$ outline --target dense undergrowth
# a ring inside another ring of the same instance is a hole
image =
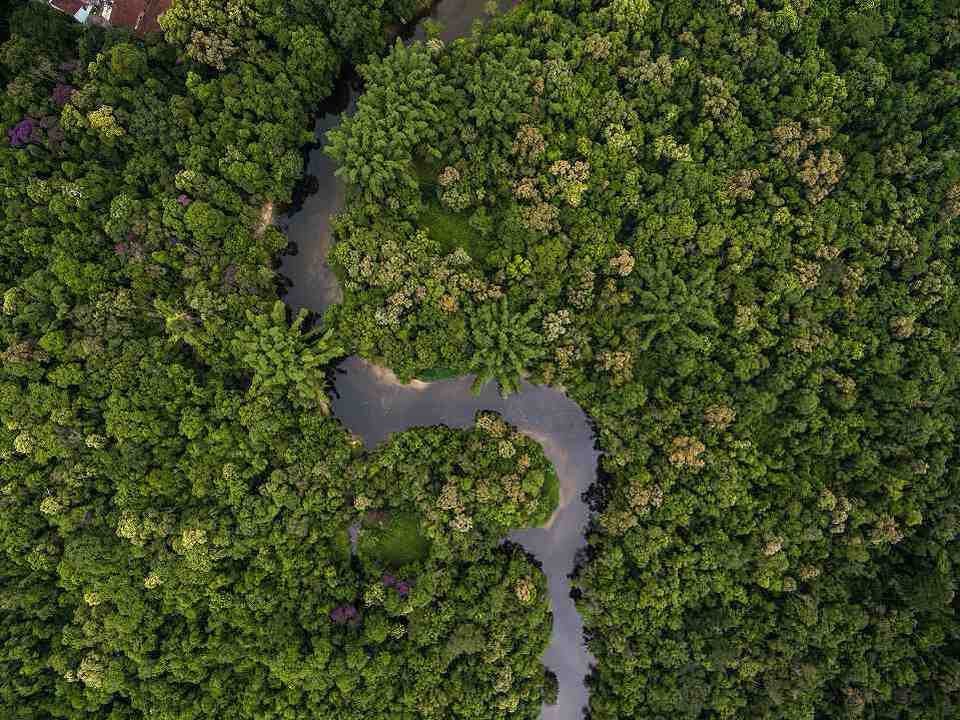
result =
[[[351,349],[328,331],[306,331],[276,299],[274,261],[287,242],[269,223],[269,203],[284,204],[301,174],[310,111],[329,93],[340,64],[385,49],[387,25],[412,17],[414,2],[179,2],[162,20],[167,40],[78,26],[35,2],[14,13],[0,59],[4,92],[0,107],[0,362],[0,716],[11,720],[275,718],[535,718],[548,688],[540,658],[549,636],[550,618],[544,575],[519,547],[497,544],[505,529],[544,521],[556,503],[556,477],[539,447],[491,415],[469,431],[414,429],[369,455],[327,413],[327,365]],[[389,557],[363,543],[353,556],[348,528],[359,523],[362,542],[403,516],[424,542],[397,535]]]
[[[410,378],[437,366],[497,378],[508,391],[521,375],[564,386],[597,423],[606,477],[589,537],[591,552],[576,582],[596,667],[590,709],[592,718],[952,718],[960,712],[960,644],[956,563],[960,561],[956,437],[960,334],[957,239],[960,234],[960,12],[956,2],[916,0],[724,0],[717,2],[531,0],[469,39],[401,47],[360,69],[367,86],[355,115],[330,135],[329,146],[353,192],[333,258],[344,281],[345,301],[327,314],[343,342]]]

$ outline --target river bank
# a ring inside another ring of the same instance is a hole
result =
[[[542,662],[559,678],[558,703],[543,708],[542,720],[575,720],[581,717],[589,698],[586,679],[594,662],[583,641],[583,624],[571,596],[570,578],[580,551],[585,547],[584,533],[591,511],[584,498],[596,479],[599,453],[589,417],[560,389],[523,383],[520,393],[502,399],[494,382],[486,385],[478,396],[471,393],[472,376],[403,384],[390,370],[352,356],[335,368],[333,414],[371,449],[394,433],[414,427],[442,424],[451,427],[472,427],[477,410],[493,410],[540,443],[555,468],[561,485],[559,508],[543,527],[514,531],[506,538],[520,544],[538,559],[547,577],[553,615],[553,634]],[[342,301],[342,289],[326,258],[335,241],[331,219],[345,207],[346,187],[335,174],[335,164],[324,152],[327,131],[337,126],[342,116],[353,112],[362,87],[355,73],[345,72],[335,93],[315,122],[316,144],[309,148],[306,172],[311,179],[301,199],[281,221],[293,251],[283,258],[280,271],[287,279],[286,302],[294,308],[305,307],[321,315],[325,307]],[[439,38],[447,43],[470,32],[475,21],[484,15],[484,0],[444,0],[433,5],[428,17],[444,24]],[[424,40],[426,35],[423,21],[401,33],[405,39]]]

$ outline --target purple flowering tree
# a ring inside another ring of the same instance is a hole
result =
[[[356,622],[359,618],[359,613],[356,607],[352,605],[345,605],[334,608],[330,613],[330,619],[335,624],[341,625]]]
[[[64,107],[71,99],[76,89],[72,86],[61,83],[57,83],[53,90],[52,95],[53,102],[59,107]]]
[[[392,588],[398,592],[402,597],[406,597],[409,593],[412,586],[412,581],[402,580],[390,574],[383,574],[381,580],[382,585],[386,587]]]
[[[11,145],[15,147],[21,147],[29,143],[36,128],[36,123],[32,118],[26,117],[19,123],[8,130],[7,134]]]

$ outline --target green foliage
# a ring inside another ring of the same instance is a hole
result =
[[[957,715],[960,626],[956,615],[958,459],[955,448],[959,364],[956,284],[960,173],[957,157],[960,16],[955,3],[684,2],[532,0],[493,21],[483,32],[443,48],[433,43],[379,60],[368,81],[369,104],[361,97],[354,124],[343,125],[334,156],[346,169],[370,164],[363,141],[376,129],[402,125],[404,138],[391,149],[391,181],[372,185],[354,171],[349,227],[340,247],[349,317],[375,316],[397,298],[395,320],[356,327],[357,348],[409,377],[440,364],[514,386],[519,375],[564,386],[596,422],[604,472],[587,560],[575,580],[592,653],[598,658],[589,713],[594,720],[631,717],[940,718]],[[430,185],[445,212],[470,218],[477,242],[495,241],[488,252],[469,251],[453,269],[421,237],[446,238],[436,209],[418,209],[407,195],[415,183]],[[430,91],[399,79],[413,56],[421,63]],[[454,98],[440,115],[420,103],[438,95]],[[388,268],[396,256],[396,276],[363,272],[364,262]]]
[[[474,349],[469,367],[477,375],[473,390],[478,393],[485,383],[495,379],[498,383],[503,396],[520,390],[520,379],[526,368],[544,354],[543,339],[538,333],[529,327],[530,322],[538,316],[538,308],[532,307],[521,314],[511,312],[506,298],[500,298],[499,303],[481,305],[469,319],[469,323]]]
[[[394,435],[387,444],[373,452],[367,465],[357,465],[358,477],[352,484],[363,490],[354,498],[354,506],[360,511],[373,513],[373,538],[377,546],[388,545],[395,534],[401,536],[400,545],[420,546],[413,538],[416,534],[429,542],[433,556],[441,558],[468,558],[478,551],[496,546],[507,531],[544,524],[558,505],[558,484],[555,472],[538,444],[505,422],[496,413],[478,413],[475,429],[458,431],[440,427],[415,429]],[[368,531],[361,528],[361,540]]]
[[[374,59],[359,69],[364,81],[376,90],[365,94],[364,108],[355,114],[344,118],[341,126],[328,133],[328,152],[341,163],[336,173],[348,182],[360,186],[371,199],[380,200],[390,196],[397,209],[416,209],[419,202],[419,187],[413,174],[411,154],[415,148],[419,157],[428,158],[437,156],[438,152],[433,146],[439,139],[438,131],[448,105],[456,100],[440,85],[437,69],[426,50],[420,44],[408,48],[398,40],[388,63]]]
[[[291,398],[295,405],[308,408],[319,407],[324,412],[330,411],[323,370],[332,360],[344,354],[343,348],[330,346],[332,331],[328,330],[318,337],[319,329],[301,336],[301,328],[307,316],[307,310],[301,310],[291,326],[287,325],[285,303],[277,300],[269,316],[254,314],[248,311],[248,325],[237,331],[233,343],[234,351],[242,367],[252,368],[253,374],[249,395],[267,392],[272,388],[292,386],[294,394]]]
[[[21,720],[258,718],[536,718],[543,694],[542,654],[551,628],[545,577],[518,547],[497,544],[511,521],[522,523],[545,508],[534,487],[472,511],[476,532],[459,540],[465,557],[454,556],[439,530],[408,557],[407,592],[384,595],[382,558],[353,557],[347,528],[362,518],[355,504],[369,477],[389,474],[327,412],[327,367],[349,345],[329,325],[306,333],[304,312],[291,321],[276,294],[274,260],[286,241],[269,223],[273,206],[287,201],[301,172],[308,116],[329,91],[340,59],[383,47],[384,25],[410,3],[212,3],[183,0],[164,17],[169,37],[132,41],[129,32],[82,28],[34,2],[18,13],[0,53],[5,88],[0,113],[0,426],[0,716]],[[463,475],[503,469],[471,435],[443,430],[422,448],[413,433],[401,454],[406,467],[447,466],[455,456],[473,458]],[[537,445],[518,439],[544,477],[551,471]],[[391,499],[413,512],[414,496]],[[399,548],[399,531],[383,547]]]
[[[35,2],[15,12],[2,50],[0,186],[0,707],[12,718],[521,718],[533,720],[558,689],[539,663],[551,626],[544,576],[518,547],[500,542],[509,529],[545,523],[557,505],[558,481],[538,445],[495,416],[481,415],[474,430],[412,429],[367,455],[326,412],[325,365],[346,351],[386,360],[405,379],[442,367],[516,390],[521,377],[564,385],[595,421],[604,474],[575,591],[597,666],[591,681],[590,717],[943,719],[957,716],[960,630],[956,613],[960,480],[956,468],[960,327],[958,284],[960,21],[956,2],[713,2],[528,0],[468,39],[398,47],[360,69],[367,88],[357,110],[328,140],[352,195],[332,258],[347,296],[311,334],[276,301],[274,262],[284,238],[263,223],[300,178],[310,113],[329,92],[338,66],[385,48],[384,24],[412,16],[414,2],[181,2],[164,16],[167,42],[77,26]],[[356,558],[345,528],[361,523]]]

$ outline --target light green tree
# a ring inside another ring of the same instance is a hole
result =
[[[521,376],[533,361],[541,357],[544,353],[542,336],[530,328],[531,321],[539,315],[539,307],[532,306],[522,313],[513,313],[505,297],[495,304],[483,304],[470,315],[470,333],[474,348],[469,368],[477,375],[472,389],[477,394],[485,383],[495,379],[499,384],[501,393],[504,397],[519,390]]]
[[[329,411],[324,366],[337,357],[344,354],[343,348],[331,343],[331,330],[324,333],[319,329],[303,334],[301,330],[307,315],[307,310],[301,310],[291,325],[287,324],[285,304],[278,299],[269,315],[247,313],[248,325],[236,333],[233,340],[233,349],[240,362],[254,372],[249,394],[254,395],[269,392],[274,388],[286,389],[287,395],[297,406],[318,408],[325,413]]]

